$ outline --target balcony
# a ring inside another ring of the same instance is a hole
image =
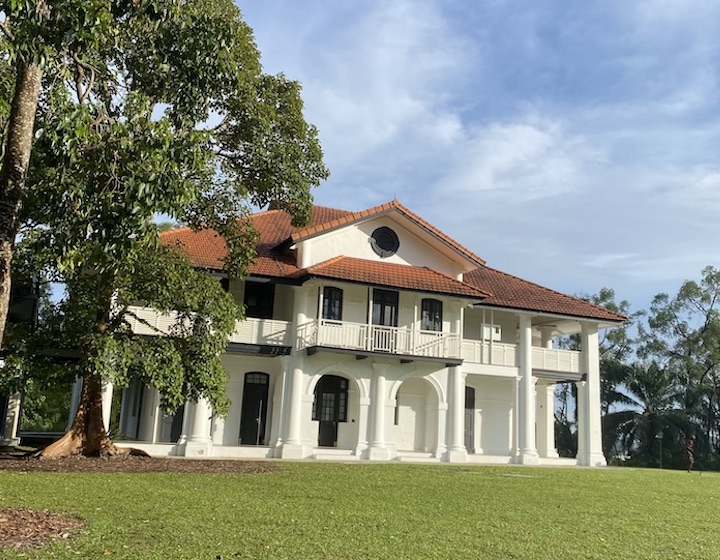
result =
[[[393,327],[322,319],[317,321],[311,321],[301,326],[299,334],[301,348],[313,348],[322,347],[362,352],[381,353],[436,359],[451,359],[456,360],[460,358],[460,336],[455,333],[417,330],[404,327]]]
[[[481,364],[515,367],[519,367],[518,346],[513,344],[465,339],[462,344],[462,357],[466,362]],[[532,369],[537,370],[576,373],[580,373],[580,352],[567,350],[532,347]]]
[[[292,347],[292,323],[284,321],[248,318],[243,321],[238,321],[235,330],[230,336],[228,342],[232,344],[263,346]],[[133,333],[150,336],[164,336],[169,335],[178,315],[173,312],[166,314],[160,313],[152,308],[132,306],[127,310],[131,313],[126,316]]]

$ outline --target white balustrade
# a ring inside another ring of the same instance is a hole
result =
[[[235,331],[230,335],[229,342],[251,344],[292,346],[292,334],[291,323],[284,321],[250,318],[237,322]],[[176,312],[160,313],[156,310],[148,307],[130,306],[125,317],[134,333],[151,336],[163,336],[171,334],[176,323],[178,314]]]
[[[464,339],[455,333],[431,331],[321,319],[309,321],[299,326],[297,343],[299,348],[318,346],[405,355],[439,358],[461,358],[470,363],[518,367],[518,346],[506,343]],[[292,338],[292,324],[284,321],[249,318],[239,322],[229,341],[237,343],[290,346],[294,345]],[[144,335],[159,336],[170,334],[178,313],[162,314],[151,308],[132,306],[126,316],[133,332]],[[580,353],[575,351],[532,347],[532,368],[543,370],[580,373]]]
[[[488,364],[512,367],[517,367],[518,363],[517,357],[518,351],[518,345],[504,343],[464,339],[462,343],[462,358],[467,362],[481,364]],[[580,353],[573,351],[532,347],[532,369],[580,373]]]

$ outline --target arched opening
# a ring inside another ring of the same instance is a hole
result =
[[[429,382],[420,378],[412,378],[403,382],[398,391],[396,399],[395,424],[395,439],[398,451],[409,451],[432,452],[437,448],[438,412],[438,402],[437,393]]]
[[[269,375],[261,372],[250,372],[245,374],[244,383],[239,437],[241,445],[261,445],[265,444],[269,388]]]
[[[318,447],[337,447],[339,423],[347,423],[349,379],[332,375],[324,375],[315,386],[312,419],[319,422],[318,441]]]

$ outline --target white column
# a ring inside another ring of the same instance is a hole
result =
[[[83,378],[77,376],[71,390],[71,399],[69,412],[68,416],[68,420],[66,426],[66,431],[68,431],[72,425],[81,399],[83,383]]]
[[[0,441],[0,445],[14,446],[19,445],[20,441],[17,432],[19,424],[21,400],[21,393],[16,393],[8,396],[7,407],[4,419]]]
[[[586,396],[586,382],[576,382],[577,397],[576,408],[577,424],[576,428],[577,438],[577,451],[576,458],[579,465],[587,465],[587,433],[584,428],[586,425],[585,417],[587,413]]]
[[[521,381],[519,394],[520,398],[519,417],[519,444],[520,450],[518,459],[521,464],[538,464],[538,455],[536,447],[535,418],[535,380],[532,375],[532,329],[530,315],[520,315],[519,320],[519,374]]]
[[[602,449],[601,408],[601,399],[598,331],[597,325],[584,323],[582,327],[582,344],[581,342],[583,372],[587,374],[587,378],[584,389],[585,393],[585,414],[580,418],[578,431],[584,433],[586,446],[584,456],[580,457],[583,464],[590,466],[606,466],[607,462]]]
[[[439,402],[438,407],[438,421],[437,428],[438,440],[437,447],[434,454],[435,458],[443,459],[447,457],[447,452],[448,448],[447,443],[447,430],[448,402]]]
[[[189,403],[185,405],[193,407],[192,419],[185,449],[185,456],[210,456],[212,448],[212,443],[210,435],[210,431],[212,411],[207,399],[201,398],[195,403]]]
[[[286,387],[284,401],[284,425],[281,429],[281,434],[283,438],[282,445],[280,449],[280,457],[296,459],[305,457],[305,453],[302,442],[303,403],[304,360],[300,349],[294,348],[286,365]],[[295,341],[300,338],[299,329],[308,321],[308,301],[307,290],[302,287],[293,289],[293,322],[296,330]],[[304,258],[309,256],[309,247],[304,243]]]
[[[467,451],[464,445],[465,383],[465,377],[460,366],[453,366],[448,368],[449,390],[450,431],[449,444],[447,456],[449,462],[467,462]]]
[[[102,409],[103,423],[106,431],[109,431],[113,396],[113,384],[108,381],[102,381]]]
[[[358,423],[358,440],[355,452],[355,455],[362,459],[368,459],[369,450],[368,441],[369,425],[369,412],[371,401],[371,399],[367,397],[359,397],[359,409],[357,421]]]
[[[283,458],[302,458],[304,454],[302,442],[302,419],[303,397],[302,390],[303,372],[302,368],[294,367],[289,370],[288,374],[286,406],[286,421],[285,436],[282,445],[280,456]]]
[[[555,384],[547,385],[536,385],[536,402],[538,446],[538,452],[541,457],[550,458],[557,458],[558,454],[555,445],[555,420],[554,416],[555,396]]]
[[[385,410],[387,403],[387,399],[385,386],[386,374],[390,364],[378,363],[373,363],[374,374],[372,384],[371,427],[368,457],[371,460],[389,460],[389,453],[385,440]]]
[[[273,411],[274,439],[271,445],[275,450],[273,453],[275,457],[279,457],[285,436],[286,422],[286,396],[288,372],[290,365],[290,361],[289,356],[281,356],[282,372],[279,382],[278,380],[279,385],[274,392],[273,399]]]

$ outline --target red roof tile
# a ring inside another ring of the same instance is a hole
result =
[[[293,276],[299,279],[320,278],[335,280],[428,293],[450,295],[478,300],[485,298],[489,295],[486,291],[477,288],[425,267],[418,267],[339,256],[300,271]]]
[[[626,317],[585,301],[538,285],[489,267],[481,267],[464,275],[464,282],[493,294],[481,303],[489,306],[541,312],[612,322],[625,322]]]
[[[251,217],[259,236],[256,261],[249,267],[249,275],[280,278],[317,277],[424,292],[453,295],[483,300],[482,305],[555,314],[613,322],[623,322],[625,317],[576,298],[554,291],[486,266],[482,266],[464,275],[464,283],[429,269],[341,256],[301,271],[296,265],[295,255],[283,245],[286,240],[296,241],[373,216],[393,211],[397,211],[472,260],[483,263],[481,259],[393,200],[388,203],[360,212],[352,212],[318,206],[314,206],[311,226],[297,229],[291,225],[290,216],[282,210],[272,210],[256,214]],[[194,231],[186,227],[161,233],[161,242],[168,245],[177,244],[183,248],[197,268],[223,270],[223,259],[227,252],[224,240],[213,230]]]

